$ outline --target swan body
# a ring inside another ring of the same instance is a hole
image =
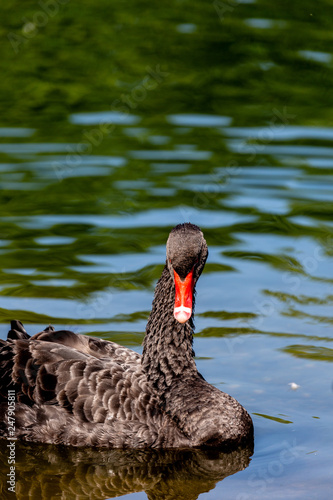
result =
[[[187,223],[176,226],[171,232],[167,244],[167,261],[156,287],[152,309],[147,325],[142,356],[131,350],[115,343],[65,331],[56,331],[51,326],[30,338],[20,321],[13,321],[6,341],[1,341],[0,358],[0,436],[8,438],[13,437],[10,433],[9,396],[15,394],[15,437],[28,441],[79,446],[92,446],[114,448],[155,448],[236,447],[253,439],[252,420],[246,411],[235,399],[206,382],[197,370],[192,347],[193,337],[193,317],[195,285],[204,267],[208,252],[202,232],[197,226]]]

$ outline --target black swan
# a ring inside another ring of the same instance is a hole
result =
[[[236,400],[206,382],[196,368],[192,346],[193,338],[193,318],[195,285],[204,267],[208,252],[207,245],[201,230],[191,223],[177,225],[171,232],[167,242],[167,261],[156,287],[152,308],[147,325],[142,356],[113,342],[105,341],[67,331],[55,331],[51,326],[30,338],[20,321],[13,321],[6,341],[1,341],[0,360],[1,379],[0,384],[0,436],[8,438],[18,438],[28,441],[79,446],[93,446],[115,448],[150,448],[236,447],[253,439],[253,425],[249,414]]]

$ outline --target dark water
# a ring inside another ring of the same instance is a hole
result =
[[[163,266],[167,233],[175,224],[189,220],[203,228],[210,250],[209,260],[198,286],[195,347],[198,368],[209,381],[237,398],[251,413],[255,426],[255,450],[228,455],[199,452],[162,454],[82,451],[17,445],[17,498],[33,498],[106,498],[125,494],[128,498],[273,499],[330,499],[333,486],[332,448],[333,274],[333,111],[332,2],[250,0],[143,2],[51,0],[43,2],[16,1],[1,3],[0,184],[1,209],[0,228],[0,335],[5,338],[10,318],[20,318],[32,334],[51,324],[119,342],[140,351],[154,287]],[[7,449],[2,450],[2,479],[8,471]],[[14,499],[2,484],[3,494]]]

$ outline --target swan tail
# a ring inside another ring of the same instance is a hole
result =
[[[22,323],[18,320],[12,320],[11,323],[11,329],[8,333],[7,340],[29,339],[30,337],[26,331]]]

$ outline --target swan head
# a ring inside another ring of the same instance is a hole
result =
[[[172,229],[167,242],[167,265],[175,286],[174,318],[180,323],[184,323],[189,320],[192,314],[193,306],[193,295],[195,285],[204,267],[208,254],[208,248],[202,232],[199,227],[190,223],[185,223],[178,225]]]

